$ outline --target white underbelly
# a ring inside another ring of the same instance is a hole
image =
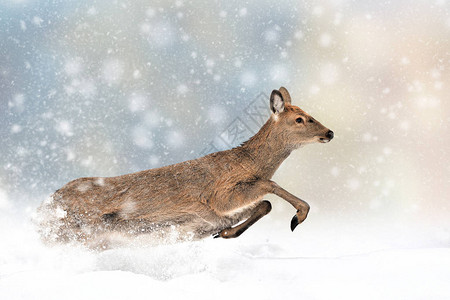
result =
[[[252,210],[259,202],[259,200],[255,200],[255,201],[248,203],[248,204],[237,208],[229,211],[225,213],[225,216],[229,217],[233,217],[238,216],[244,214],[250,210]]]

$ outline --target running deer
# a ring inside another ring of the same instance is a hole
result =
[[[316,142],[325,143],[333,139],[334,133],[298,107],[291,104],[291,98],[286,88],[282,87],[278,90],[273,90],[270,97],[271,116],[258,132],[242,145],[229,150],[213,153],[197,159],[163,167],[115,177],[104,177],[80,178],[70,182],[55,192],[49,200],[43,203],[39,209],[42,214],[50,213],[51,218],[41,219],[41,232],[46,240],[65,241],[75,240],[87,243],[111,233],[135,236],[174,227],[182,235],[191,234],[195,240],[212,235],[216,238],[236,238],[261,218],[271,211],[271,203],[263,198],[267,193],[275,194],[290,203],[297,211],[289,225],[292,231],[307,218],[310,207],[306,202],[286,191],[271,179],[278,168],[291,152],[303,145]]]

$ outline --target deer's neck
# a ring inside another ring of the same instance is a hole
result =
[[[268,179],[272,178],[275,172],[286,158],[289,156],[293,149],[285,144],[285,137],[276,133],[273,129],[275,122],[271,117],[255,136],[242,145],[242,149],[248,157],[248,163],[255,172],[257,177]]]

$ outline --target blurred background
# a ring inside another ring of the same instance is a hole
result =
[[[49,194],[76,177],[115,176],[196,158],[210,152],[237,145],[252,135],[255,125],[248,112],[255,106],[261,115],[268,116],[269,94],[274,89],[284,85],[290,92],[294,102],[336,133],[332,143],[310,145],[294,152],[279,169],[274,178],[281,186],[309,202],[312,207],[308,226],[329,230],[340,227],[339,233],[359,229],[361,240],[372,234],[397,240],[406,234],[418,244],[450,246],[450,141],[448,134],[450,119],[450,3],[444,0],[420,1],[355,1],[341,0],[295,1],[84,1],[2,0],[0,5],[0,212],[3,216],[17,211],[30,214]],[[264,221],[288,228],[294,209],[277,198],[269,196],[275,209]]]

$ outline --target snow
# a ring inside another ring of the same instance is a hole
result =
[[[20,112],[24,110],[24,107],[26,98],[24,94],[15,94],[11,102],[10,100],[8,103],[8,107],[13,108]]]
[[[247,15],[247,8],[244,7],[240,9],[239,12],[239,16],[243,17]]]
[[[339,76],[339,70],[337,66],[335,64],[331,63],[327,63],[321,67],[320,74],[320,78],[323,83],[329,85],[333,84],[338,80]]]
[[[145,96],[137,94],[132,94],[129,99],[129,103],[128,106],[130,111],[132,112],[145,111],[148,107],[149,101],[147,100]]]
[[[68,136],[68,137],[73,136],[73,131],[72,124],[67,120],[60,120],[62,121],[58,121],[55,127],[55,130],[61,134],[61,135]]]
[[[449,139],[450,113],[449,91],[450,3],[444,0],[430,1],[272,1],[162,1],[153,4],[142,1],[53,1],[46,4],[29,0],[2,1],[0,21],[0,138],[0,299],[157,298],[244,298],[281,299],[291,297],[313,299],[449,299],[450,193]],[[293,153],[274,175],[276,183],[309,202],[312,209],[307,221],[291,233],[288,226],[294,210],[282,201],[273,201],[273,211],[236,240],[211,239],[174,245],[134,244],[97,253],[75,245],[52,247],[43,246],[29,220],[39,204],[68,181],[85,176],[114,176],[176,163],[235,146],[249,138],[268,117],[270,91],[284,85],[291,93],[292,101],[337,134],[331,143],[307,146]]]
[[[176,36],[175,32],[176,30],[171,23],[167,22],[160,22],[158,23],[150,23],[152,24],[146,23],[141,26],[141,33],[146,36],[150,44],[162,48],[167,47],[171,45],[175,42]]]
[[[232,297],[245,298],[277,299],[292,297],[308,299],[444,299],[450,297],[450,249],[435,247],[396,247],[373,237],[374,232],[351,228],[322,228],[318,230],[306,223],[298,227],[294,233],[289,232],[288,221],[280,224],[267,219],[251,228],[238,239],[228,240],[211,238],[200,241],[155,246],[131,243],[126,247],[96,252],[74,245],[48,247],[41,244],[29,221],[16,216],[12,218],[8,217],[3,207],[1,220],[0,273],[0,295],[5,299],[121,299],[125,297],[135,299],[161,298],[172,299],[181,297],[185,299],[228,299]],[[313,217],[310,223],[316,223]]]
[[[146,15],[151,18],[155,16],[156,13],[154,9],[152,8],[148,8],[146,11]]]
[[[263,33],[265,41],[269,44],[273,44],[277,42],[279,39],[279,35],[277,31],[273,29],[270,29]]]
[[[18,133],[22,131],[22,127],[21,126],[17,124],[13,124],[11,127],[11,133]]]
[[[153,141],[152,140],[152,132],[147,129],[146,127],[139,126],[135,128],[134,129],[132,133],[133,139],[134,144],[139,147],[147,149],[151,149],[154,145]]]
[[[103,68],[102,72],[103,74],[103,78],[107,83],[112,84],[116,84],[120,82],[121,81],[124,74],[125,68],[123,62],[118,59],[107,59],[103,64]]]
[[[218,105],[213,105],[215,106],[211,106],[208,110],[208,118],[211,122],[215,124],[219,124],[225,122],[226,122],[226,111],[222,106]]]
[[[166,138],[167,144],[168,145],[172,148],[175,148],[182,147],[185,142],[185,141],[184,137],[182,133],[177,131],[169,131]]]
[[[241,84],[245,86],[253,86],[257,79],[257,77],[254,72],[250,71],[245,71],[241,76]]]
[[[327,33],[322,33],[319,38],[319,42],[320,46],[324,47],[324,48],[332,46],[331,45],[333,40],[332,39],[331,35]]]
[[[189,92],[189,88],[185,84],[181,84],[177,86],[176,89],[178,95],[184,95]]]
[[[5,191],[2,189],[0,189],[0,211],[6,210],[6,209],[10,207],[10,203],[9,203],[6,191]]]
[[[271,76],[271,80],[276,83],[280,83],[285,82],[288,80],[289,76],[289,72],[285,65],[279,64],[280,65],[275,65],[271,68],[270,72]]]
[[[73,76],[77,75],[82,71],[83,67],[81,58],[77,57],[78,58],[73,58],[68,60],[65,64],[64,66],[64,70],[68,76]]]

